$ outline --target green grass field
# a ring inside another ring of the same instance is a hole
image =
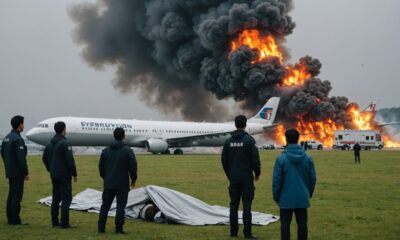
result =
[[[382,151],[362,151],[361,165],[354,165],[352,153],[345,151],[311,151],[317,172],[317,186],[309,213],[309,239],[337,240],[342,239],[400,239],[400,152]],[[50,226],[50,208],[36,203],[38,199],[50,195],[51,191],[50,179],[41,161],[40,156],[29,156],[30,181],[26,182],[21,216],[31,224],[27,226],[10,226],[6,224],[5,207],[8,186],[4,174],[4,168],[1,163],[0,182],[0,239],[198,239],[228,239],[229,226],[193,226],[158,224],[135,220],[126,220],[125,229],[129,234],[125,236],[117,236],[113,233],[114,227],[114,218],[109,218],[106,235],[99,235],[96,231],[98,215],[93,213],[70,211],[71,224],[78,225],[78,228],[70,230],[55,229]],[[192,195],[210,204],[228,206],[229,200],[227,189],[228,184],[221,167],[218,155],[185,155],[181,156],[153,155],[138,155],[138,177],[137,186],[156,185],[167,187]],[[275,159],[280,151],[261,151],[262,175],[260,181],[256,185],[256,194],[252,210],[279,215],[279,211],[272,200],[271,191],[271,176]],[[73,185],[73,195],[87,188],[101,189],[102,183],[97,170],[98,156],[76,156],[79,178],[78,183]],[[255,226],[253,232],[260,239],[279,239],[280,222],[265,226]],[[296,223],[292,222],[292,239],[296,239]]]

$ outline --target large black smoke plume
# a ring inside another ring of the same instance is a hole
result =
[[[289,58],[289,51],[284,47],[285,38],[296,26],[288,14],[292,7],[292,0],[99,0],[92,4],[80,4],[70,9],[70,15],[77,25],[75,33],[75,40],[84,46],[83,51],[84,59],[94,68],[101,68],[107,65],[116,66],[117,70],[114,82],[115,87],[124,93],[133,90],[139,91],[144,101],[165,111],[180,111],[184,118],[192,120],[214,120],[224,115],[224,109],[216,99],[234,98],[243,109],[253,111],[265,103],[266,99],[273,96],[281,96],[280,118],[302,117],[308,120],[332,119],[338,123],[347,124],[346,109],[349,103],[346,97],[329,97],[331,83],[317,78],[322,64],[318,60],[307,56],[300,59],[298,64],[306,65],[311,78],[303,85],[296,87],[281,87],[282,80],[286,75],[286,62]],[[284,58],[284,65],[276,58],[270,58],[254,63],[259,54],[256,50],[243,46],[230,54],[230,42],[246,29],[256,29],[263,35],[270,35],[275,38]]]

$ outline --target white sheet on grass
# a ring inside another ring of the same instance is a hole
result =
[[[136,189],[129,192],[125,215],[128,218],[139,218],[140,211],[147,202],[152,201],[169,220],[177,223],[191,225],[229,224],[229,208],[218,206],[211,206],[200,200],[180,192],[170,189],[152,185]],[[72,201],[70,208],[74,210],[94,212],[99,213],[102,200],[102,192],[91,189],[86,189],[75,196]],[[252,223],[256,225],[266,225],[278,221],[280,217],[258,212],[252,212]],[[40,203],[50,206],[52,199],[51,196],[39,200]],[[114,200],[108,216],[115,216],[116,212],[116,201]],[[242,224],[242,213],[239,211],[239,223]]]

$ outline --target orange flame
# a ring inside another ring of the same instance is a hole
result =
[[[333,146],[333,141],[334,131],[344,129],[344,126],[339,126],[331,120],[319,121],[306,121],[300,117],[296,125],[296,129],[301,133],[299,141],[314,140],[318,140],[325,146]],[[284,134],[286,130],[284,126],[278,126],[281,128],[275,130],[275,140],[280,144],[285,144],[285,138]]]
[[[279,59],[280,63],[284,62],[283,61],[283,56],[279,50],[274,38],[271,36],[260,36],[260,32],[254,28],[250,30],[245,30],[241,33],[237,39],[231,42],[231,53],[235,51],[239,48],[245,45],[252,49],[257,49],[259,53],[259,58],[254,62],[259,62],[269,57],[275,57]]]
[[[345,125],[337,124],[330,119],[322,121],[307,121],[299,117],[296,124],[296,128],[301,134],[299,141],[312,140],[317,140],[321,142],[324,146],[329,147],[333,145],[334,137],[334,130],[341,130],[345,129]],[[355,129],[362,130],[376,130],[376,127],[374,119],[374,112],[360,112],[360,111],[357,105],[352,105],[347,109],[347,114],[350,119]],[[285,145],[285,136],[284,134],[287,129],[283,126],[278,126],[275,130],[275,140],[278,144]],[[400,142],[393,140],[388,134],[381,130],[381,134],[384,142],[385,147],[389,148],[396,147],[400,147]]]
[[[310,78],[311,76],[312,75],[308,73],[307,68],[307,67],[301,64],[299,64],[293,68],[289,67],[286,67],[287,71],[287,75],[286,76],[283,80],[281,86],[292,86],[296,85],[303,84],[305,80]]]
[[[387,135],[383,135],[384,145],[385,147],[390,148],[398,148],[400,147],[400,143],[398,142],[396,142],[393,140]]]
[[[361,112],[356,104],[353,104],[347,110],[347,117],[351,120],[352,126],[346,126],[336,123],[330,119],[322,121],[307,121],[302,118],[298,118],[296,125],[296,127],[301,134],[300,141],[305,140],[318,140],[328,147],[333,145],[334,131],[352,127],[353,129],[366,130],[376,130],[376,125],[374,119],[374,112]],[[282,65],[283,61],[283,56],[274,38],[270,35],[264,36],[256,29],[247,29],[240,33],[237,39],[233,40],[231,44],[230,54],[243,46],[245,46],[258,51],[258,59],[254,60],[252,64],[262,61],[268,58],[277,58]],[[309,73],[306,65],[299,63],[293,66],[291,64],[286,66],[286,77],[281,81],[280,86],[285,87],[291,87],[301,85],[308,79],[311,78],[311,74]],[[279,144],[285,144],[285,138],[284,134],[286,130],[284,126],[278,126],[275,130],[275,141]],[[397,143],[391,139],[388,135],[383,132],[381,132],[386,147],[400,147],[400,143]],[[317,101],[320,102],[319,98]]]
[[[374,129],[374,113],[372,112],[360,112],[360,111],[357,105],[354,105],[350,107],[347,112],[351,119],[353,124],[356,126],[356,129],[363,130],[370,130]]]

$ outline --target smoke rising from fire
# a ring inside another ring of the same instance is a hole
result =
[[[97,0],[96,3],[79,4],[71,8],[69,12],[76,25],[74,36],[77,43],[83,45],[83,57],[93,68],[100,69],[110,65],[116,67],[116,76],[113,81],[114,87],[126,94],[132,90],[139,92],[143,101],[165,112],[180,112],[186,120],[221,120],[221,116],[227,116],[227,111],[218,100],[231,98],[240,103],[241,108],[253,113],[265,103],[266,99],[275,96],[281,96],[278,120],[291,123],[301,131],[320,132],[315,138],[322,139],[332,135],[334,129],[341,128],[370,129],[371,115],[360,116],[357,104],[351,102],[345,97],[333,97],[329,95],[332,88],[331,82],[318,78],[322,65],[319,60],[309,56],[301,57],[297,63],[291,64],[289,52],[285,45],[285,37],[293,32],[295,24],[288,14],[293,7],[292,0]]]
[[[83,46],[82,56],[91,66],[99,70],[109,65],[116,66],[116,76],[113,82],[114,86],[123,93],[138,91],[145,102],[166,112],[178,109],[186,119],[197,120],[214,120],[224,114],[224,110],[212,93],[218,98],[232,97],[238,101],[248,101],[242,105],[247,106],[252,110],[258,107],[276,90],[268,87],[276,83],[285,75],[285,68],[274,59],[256,66],[249,66],[249,60],[255,57],[257,53],[245,47],[240,49],[232,55],[232,60],[227,59],[230,43],[242,30],[252,28],[261,29],[263,34],[272,34],[279,42],[283,42],[286,35],[291,33],[295,26],[288,13],[292,6],[291,0],[270,0],[266,1],[254,0],[140,0],[99,0],[95,3],[78,4],[69,10],[70,15],[77,25],[74,34],[75,41]],[[287,56],[287,51],[280,45],[281,51]],[[262,86],[260,91],[255,90]]]
[[[392,122],[400,122],[400,108],[385,108],[387,109],[382,109],[378,110],[375,119],[379,122],[391,123]],[[396,124],[388,126],[385,127],[385,131],[389,133],[395,140],[400,141],[400,124]]]

